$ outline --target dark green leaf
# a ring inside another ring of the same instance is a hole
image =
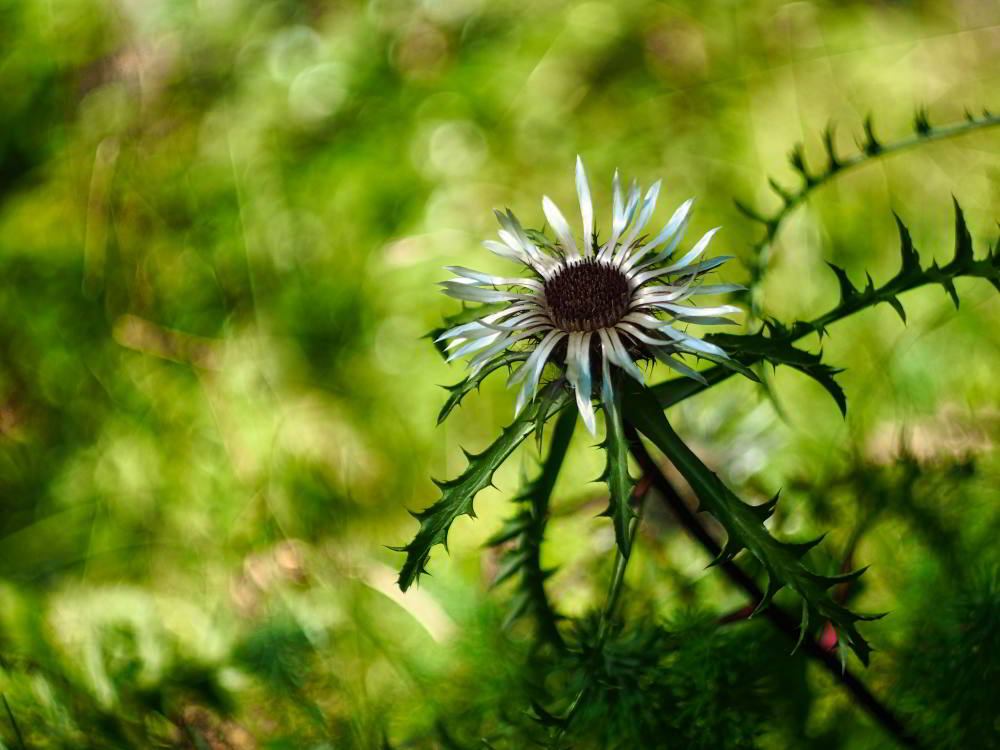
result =
[[[829,262],[827,264],[833,271],[837,278],[840,290],[840,294],[841,304],[849,303],[854,297],[859,295],[860,293],[850,280],[845,270]]]
[[[450,393],[439,413],[436,423],[441,424],[460,403],[467,394],[478,387],[490,374],[499,369],[510,366],[520,361],[526,360],[530,352],[509,352],[493,360],[474,375],[450,386],[443,386]]]
[[[843,392],[833,379],[839,370],[820,363],[820,356],[799,350],[791,345],[797,340],[814,332],[823,335],[830,325],[863,310],[883,303],[891,305],[905,322],[905,311],[899,298],[901,294],[929,284],[940,284],[958,305],[958,295],[953,280],[962,277],[980,278],[988,281],[1000,292],[1000,250],[991,247],[984,258],[975,258],[970,234],[960,207],[955,203],[956,256],[943,268],[935,263],[921,269],[918,253],[914,248],[910,234],[900,218],[896,217],[900,240],[901,268],[895,276],[880,288],[871,283],[862,291],[855,289],[842,269],[832,266],[841,286],[841,300],[834,308],[810,321],[798,321],[787,327],[772,321],[764,321],[768,336],[760,332],[748,335],[712,334],[707,339],[724,347],[741,365],[748,366],[761,360],[792,366],[816,379],[834,397],[843,412],[846,402]],[[718,365],[701,372],[707,385],[685,378],[668,380],[651,388],[665,409],[729,377],[733,373]]]
[[[706,337],[710,341],[722,347],[733,355],[735,361],[748,363],[760,360],[770,362],[773,366],[784,365],[791,367],[816,380],[834,399],[842,413],[846,413],[847,404],[845,392],[833,377],[841,371],[823,363],[821,355],[812,353],[796,348],[790,343],[787,331],[773,322],[768,325],[773,335],[768,336],[761,332],[743,335],[729,334],[712,334]]]
[[[631,538],[630,527],[635,515],[630,503],[634,483],[628,471],[628,443],[624,433],[621,408],[622,388],[618,387],[614,389],[615,405],[605,405],[606,438],[603,445],[607,458],[606,468],[603,477],[609,488],[609,505],[604,514],[612,519],[618,548],[625,559],[629,557],[631,549]]]
[[[972,239],[965,220],[963,211],[957,200],[953,197],[955,217],[955,250],[953,262],[956,266],[963,268],[969,268],[974,261],[974,255]]]
[[[853,613],[832,599],[828,590],[845,577],[826,577],[810,571],[802,562],[802,557],[818,540],[800,544],[782,542],[774,538],[763,524],[774,503],[753,507],[739,499],[687,446],[673,430],[654,397],[646,388],[630,391],[623,406],[626,418],[664,453],[695,491],[704,510],[712,514],[726,530],[728,538],[723,555],[728,558],[741,548],[747,549],[763,566],[768,576],[767,590],[759,608],[765,606],[780,588],[787,586],[796,592],[812,610],[835,625],[841,638],[847,643],[863,663],[868,664],[870,647],[856,628],[856,622],[868,617]],[[860,572],[849,574],[855,579]]]
[[[560,648],[564,645],[556,624],[560,618],[549,601],[544,584],[553,571],[543,569],[541,563],[541,549],[548,520],[550,499],[575,428],[576,410],[564,407],[556,422],[548,452],[537,476],[529,481],[514,500],[522,506],[516,515],[506,521],[501,530],[486,543],[491,547],[510,542],[516,542],[512,548],[504,552],[501,561],[501,569],[493,584],[495,586],[520,573],[519,588],[505,621],[508,626],[524,614],[533,614],[542,638]],[[563,399],[559,405],[565,407],[569,399]]]
[[[494,473],[512,452],[534,430],[534,418],[540,403],[536,400],[525,408],[489,447],[479,454],[466,453],[469,462],[466,468],[459,477],[446,481],[434,481],[442,491],[442,498],[429,508],[412,514],[420,523],[420,528],[414,538],[408,545],[393,549],[406,553],[406,558],[400,572],[398,583],[402,590],[406,591],[425,569],[433,546],[440,544],[447,546],[447,534],[453,522],[462,515],[475,516],[473,502],[479,491],[491,484]]]

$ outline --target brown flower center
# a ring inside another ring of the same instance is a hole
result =
[[[614,325],[627,313],[631,297],[627,278],[619,269],[607,263],[588,258],[571,264],[560,270],[544,284],[544,293],[554,323],[564,331],[592,331]]]

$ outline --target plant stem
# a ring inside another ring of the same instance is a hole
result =
[[[602,610],[598,627],[597,651],[602,651],[610,632],[610,627],[622,591],[626,569],[631,555],[627,557],[622,554],[621,550],[616,548],[615,564],[604,607]],[[649,488],[653,485],[653,479],[645,473],[643,477],[634,487],[633,496],[637,504],[636,513],[629,528],[630,547],[635,538],[643,516],[646,496]],[[560,727],[549,747],[558,748],[591,686],[588,673],[588,678],[571,703]]]
[[[784,220],[816,190],[831,181],[836,177],[859,166],[927,143],[960,136],[970,132],[1000,125],[1000,116],[986,113],[980,117],[970,117],[963,121],[938,127],[931,127],[927,130],[889,144],[879,144],[875,150],[863,150],[850,157],[831,163],[819,174],[811,175],[797,191],[782,191],[783,205],[771,218],[756,218],[765,226],[765,233],[751,248],[753,259],[750,266],[751,276],[750,286],[752,311],[755,316],[760,310],[760,290],[770,257],[772,245]]]
[[[892,300],[905,293],[927,285],[949,283],[958,277],[984,278],[1000,289],[1000,280],[997,276],[995,250],[984,258],[963,262],[957,257],[944,266],[933,265],[928,268],[898,274],[883,285],[870,291],[866,287],[864,291],[848,299],[843,299],[831,309],[807,322],[797,321],[773,339],[779,343],[792,344],[809,335],[824,331],[832,325],[861,311]],[[664,409],[701,392],[734,375],[736,371],[719,363],[701,372],[704,382],[685,377],[672,378],[649,387]],[[762,355],[738,355],[738,361],[746,367],[766,359]],[[965,227],[964,220],[956,204],[957,226]],[[902,241],[910,242],[907,233]]]
[[[878,699],[857,676],[845,668],[834,654],[821,647],[814,639],[805,638],[802,647],[806,654],[820,663],[835,680],[849,693],[856,704],[867,713],[903,747],[922,748],[919,741],[902,723],[892,710]],[[722,548],[685,502],[641,442],[634,426],[626,420],[625,428],[633,454],[646,476],[650,477],[662,500],[689,533],[714,557],[718,556]],[[772,602],[761,614],[794,643],[798,640],[799,621]],[[730,580],[745,591],[755,603],[763,599],[764,593],[754,580],[731,560],[719,565]]]
[[[575,409],[567,408],[558,416],[549,450],[541,475],[533,486],[533,491],[530,496],[530,511],[532,522],[522,534],[521,544],[528,554],[522,571],[522,582],[526,590],[531,593],[536,624],[542,637],[560,651],[565,649],[565,644],[556,624],[559,618],[548,597],[545,586],[546,574],[541,563],[541,549],[550,512],[550,499],[574,432],[577,416]]]
[[[625,572],[630,558],[623,555],[620,550],[617,550],[615,564],[604,608],[601,615],[598,633],[597,649],[600,650],[606,642],[609,630],[622,590]],[[637,502],[636,516],[632,521],[629,531],[630,544],[634,540],[643,515],[645,494],[651,484],[649,480],[645,479],[636,486],[633,495]]]

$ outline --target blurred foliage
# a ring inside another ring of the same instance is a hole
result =
[[[746,263],[723,280],[746,282],[757,269],[760,224],[737,209],[734,197],[768,215],[781,208],[765,177],[793,186],[801,173],[783,165],[797,142],[798,164],[823,164],[823,130],[831,120],[837,154],[852,154],[870,112],[880,144],[907,137],[918,109],[936,126],[998,104],[1000,7],[977,0],[909,2],[523,3],[452,0],[346,2],[219,0],[0,0],[0,516],[0,748],[518,748],[552,740],[573,695],[590,683],[567,741],[575,747],[888,747],[890,742],[830,679],[762,622],[730,617],[747,603],[658,505],[648,507],[627,574],[623,618],[596,664],[592,613],[604,596],[613,541],[598,459],[578,437],[552,490],[541,560],[565,647],[535,645],[533,618],[507,618],[519,592],[489,586],[508,551],[480,549],[510,515],[521,476],[536,476],[537,448],[529,440],[477,501],[478,520],[460,519],[425,580],[403,596],[394,585],[398,555],[383,547],[414,532],[404,507],[424,507],[436,494],[427,476],[455,476],[464,464],[459,444],[480,450],[510,416],[511,398],[493,381],[465,399],[444,428],[434,423],[456,374],[421,336],[455,308],[434,291],[443,265],[483,260],[477,244],[493,231],[491,209],[508,205],[540,225],[539,195],[571,196],[573,155],[584,154],[606,213],[612,169],[665,181],[670,203],[697,196],[694,233],[723,223],[718,240]],[[731,486],[758,503],[786,488],[770,526],[786,538],[834,529],[814,559],[832,573],[850,559],[872,564],[851,605],[892,614],[864,631],[877,649],[864,678],[931,747],[996,747],[998,479],[1000,299],[985,281],[959,278],[960,311],[935,287],[906,294],[906,327],[887,304],[831,326],[822,346],[851,405],[846,421],[817,383],[780,367],[762,389],[737,379],[672,408],[670,421]],[[825,260],[852,278],[892,279],[900,259],[893,210],[908,224],[925,264],[952,257],[951,194],[961,202],[977,249],[995,244],[1000,204],[1000,136],[991,129],[876,159],[815,190],[775,237],[756,304],[764,318],[810,320],[836,305],[840,289]]]

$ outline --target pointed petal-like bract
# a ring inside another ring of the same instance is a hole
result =
[[[568,259],[573,260],[579,259],[580,255],[568,223],[560,210],[548,196],[543,196],[543,211],[547,220],[552,227]]]
[[[577,155],[576,170],[576,186],[581,212],[583,232],[582,238],[583,248],[582,254],[585,258],[593,255],[594,218],[592,199],[589,184],[581,157]]]

